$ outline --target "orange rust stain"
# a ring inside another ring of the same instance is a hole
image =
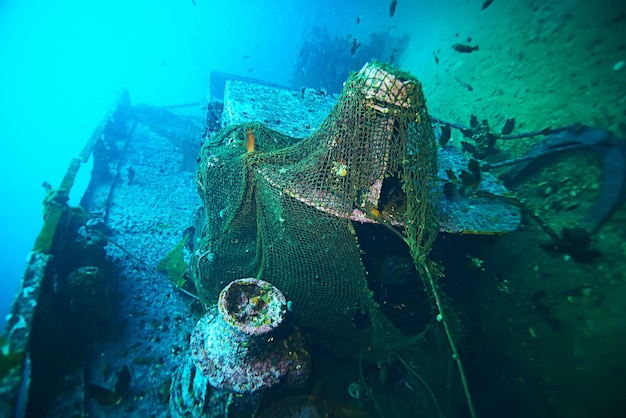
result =
[[[248,153],[250,153],[254,152],[255,148],[255,137],[252,128],[248,128],[247,130],[245,144],[246,149]]]
[[[376,218],[380,218],[381,216],[381,214],[379,210],[375,208],[372,208],[370,211],[371,215],[375,217]]]

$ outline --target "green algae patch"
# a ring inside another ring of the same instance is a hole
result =
[[[187,234],[160,262],[157,267],[158,271],[165,273],[173,284],[178,287],[183,287],[186,282],[185,274],[187,267],[184,257],[184,248],[188,238]]]

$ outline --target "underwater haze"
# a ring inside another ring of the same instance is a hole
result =
[[[438,236],[431,258],[446,271],[440,281],[458,315],[454,324],[480,416],[626,417],[626,404],[621,400],[626,380],[626,207],[626,0],[159,0],[76,1],[2,0],[0,6],[0,171],[3,199],[0,208],[0,330],[4,325],[30,252],[43,224],[44,204],[49,188],[58,188],[72,158],[78,156],[120,92],[126,90],[138,114],[158,109],[198,109],[200,114],[225,99],[223,81],[230,78],[293,90],[293,98],[313,97],[325,106],[332,106],[350,74],[374,60],[412,74],[421,82],[429,114],[438,124],[438,149],[453,148],[476,164],[444,170],[443,193],[461,194],[489,176],[507,181],[503,200],[514,198],[525,215],[520,227],[482,234],[476,229],[447,230]],[[369,276],[384,276],[373,295],[403,294],[407,267],[378,241],[361,254],[384,259]],[[380,392],[416,397],[408,376],[391,369],[395,381],[379,385]],[[70,197],[70,205],[79,205],[94,164],[91,160],[82,166]],[[185,175],[193,177],[204,132],[200,129],[186,144],[197,143],[198,148],[184,150]],[[545,165],[533,166],[518,180],[506,164],[525,154]],[[155,242],[181,239],[168,222],[153,222]],[[150,372],[134,373],[155,363],[143,357],[131,367],[134,382],[149,381]],[[578,135],[575,142],[541,143],[546,133]],[[131,167],[117,183],[139,194],[140,182],[131,185],[135,173]],[[341,181],[349,175],[349,163],[333,160],[335,176]],[[405,303],[376,303],[406,320]],[[163,118],[150,116],[156,128],[145,139],[169,131]],[[135,143],[135,171],[151,147]],[[118,213],[118,233],[129,232],[135,224]],[[146,242],[146,261],[165,257]],[[556,148],[575,144],[579,153],[550,154]],[[163,291],[155,282],[135,302]],[[185,312],[178,324],[191,329],[193,317]],[[183,350],[161,346],[170,361]],[[116,247],[116,262],[135,262]],[[196,199],[197,177],[184,186]],[[256,111],[264,107],[261,94],[249,106]],[[482,126],[486,137],[492,143],[476,145]],[[287,116],[269,121],[286,129]],[[132,274],[149,276],[148,268],[133,268]],[[101,415],[126,413],[115,405]],[[370,377],[388,372],[370,365]],[[338,390],[347,398],[348,381]],[[254,134],[249,145],[248,153],[255,152]],[[170,224],[192,224],[191,217]],[[352,413],[364,405],[353,401]],[[146,324],[142,339],[153,330]],[[431,309],[427,299],[419,308]],[[133,393],[133,403],[144,397]],[[171,173],[161,166],[160,175]],[[176,328],[174,320],[164,327]]]
[[[316,5],[303,1],[236,1],[230,2],[200,1],[114,1],[100,2],[66,1],[50,2],[33,0],[19,1],[6,0],[0,4],[0,131],[3,146],[1,172],[4,183],[4,202],[0,216],[3,234],[1,255],[2,277],[0,284],[0,324],[3,324],[29,252],[42,225],[42,201],[46,194],[41,185],[45,181],[57,188],[72,157],[77,156],[120,89],[128,88],[133,103],[168,105],[202,102],[209,95],[209,72],[216,71],[252,77],[288,86],[306,35],[315,27],[333,38],[346,36],[352,30],[365,38],[371,31],[384,31],[390,26],[387,20],[375,21],[378,12],[387,10],[387,5],[377,8],[355,2],[320,2]],[[354,28],[354,21],[360,13],[364,16],[363,25]],[[87,175],[89,170],[86,166],[80,174]],[[345,71],[336,77],[345,78]]]

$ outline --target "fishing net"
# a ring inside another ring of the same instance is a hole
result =
[[[214,304],[220,292],[230,281],[244,277],[254,277],[270,282],[284,293],[301,324],[326,337],[327,343],[344,352],[358,353],[367,348],[374,352],[385,353],[407,344],[408,339],[385,316],[375,302],[369,287],[353,222],[384,224],[405,240],[416,263],[424,263],[439,228],[434,205],[439,200],[435,183],[437,150],[420,83],[411,75],[378,63],[371,63],[351,75],[331,113],[313,134],[303,139],[291,138],[256,122],[227,127],[205,143],[201,150],[197,181],[204,208],[198,212],[192,269],[192,276],[201,299],[208,304]],[[391,181],[400,186],[392,189],[393,198],[381,197],[382,186]]]

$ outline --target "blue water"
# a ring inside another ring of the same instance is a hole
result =
[[[370,58],[391,56],[389,41],[394,37],[408,36],[405,30],[387,28],[408,18],[408,4],[401,4],[394,23],[388,17],[388,5],[353,1],[337,2],[249,1],[124,1],[90,2],[65,0],[54,2],[32,0],[20,1],[7,0],[0,3],[0,131],[3,149],[0,155],[0,175],[3,180],[3,202],[0,214],[2,278],[0,282],[0,328],[11,302],[28,253],[42,224],[43,181],[57,187],[70,159],[78,153],[108,107],[118,89],[129,88],[132,102],[170,105],[203,101],[208,95],[208,78],[212,70],[252,77],[299,89],[301,83],[338,90],[347,73]],[[332,65],[317,75],[314,61],[300,77],[294,77],[296,66],[306,64],[309,57],[300,55],[306,43],[316,38],[312,34],[323,36],[331,44],[338,39],[341,50],[317,50],[315,59],[335,60],[344,66],[336,74]],[[364,44],[354,58],[349,52],[354,37],[363,45],[374,31],[386,35],[372,47]]]
[[[168,105],[203,101],[208,94],[208,80],[211,70],[250,76],[289,86],[295,63],[307,33],[314,27],[320,28],[331,37],[342,37],[353,28],[357,16],[356,3],[338,6],[333,2],[319,2],[318,6],[303,8],[306,2],[275,1],[271,2],[238,1],[234,2],[193,1],[109,1],[105,2],[61,1],[56,2],[7,0],[0,3],[0,134],[3,149],[0,155],[0,175],[3,180],[3,202],[0,214],[0,229],[3,235],[0,259],[2,270],[0,285],[0,328],[11,302],[28,253],[42,224],[42,200],[45,194],[41,185],[44,180],[57,187],[70,159],[77,154],[108,107],[117,89],[128,88],[134,103]],[[373,21],[373,11],[363,8],[363,20],[359,28],[363,34],[380,27]]]

